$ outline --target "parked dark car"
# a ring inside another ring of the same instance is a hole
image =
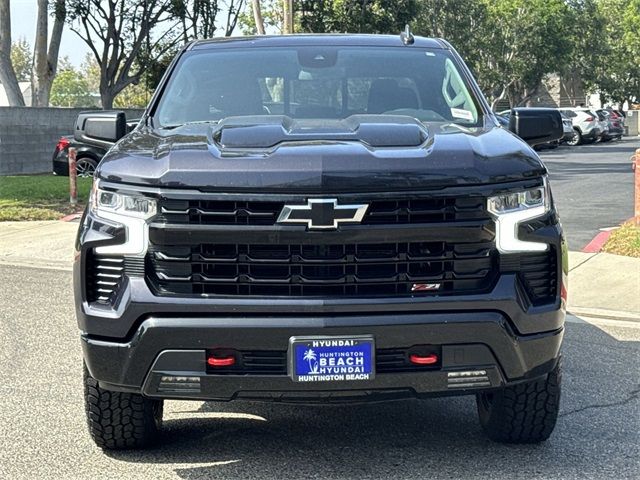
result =
[[[107,151],[113,145],[112,141],[104,143],[76,141],[73,135],[67,135],[60,138],[54,150],[52,159],[53,173],[57,175],[68,176],[69,172],[68,159],[68,150],[70,146],[74,146],[77,150],[76,163],[77,172],[78,176],[93,176],[98,165]],[[127,128],[130,132],[137,124],[140,119],[133,119],[127,122]]]
[[[68,176],[69,172],[68,155],[68,151],[69,147],[72,143],[77,149],[77,155],[76,159],[77,165],[77,171],[79,176],[93,176],[94,172],[107,149],[97,146],[75,141],[72,135],[62,136],[56,145],[52,159],[53,167],[53,173],[57,175]]]
[[[618,113],[604,109],[602,109],[595,112],[608,123],[608,130],[603,136],[602,141],[608,141],[612,139],[621,139],[624,134],[624,125],[623,121]]]
[[[86,113],[78,117],[75,133],[79,141],[117,141],[98,166],[89,203],[79,227],[74,268],[76,312],[83,347],[85,402],[89,431],[96,444],[105,449],[144,447],[160,438],[164,399],[227,401],[242,399],[300,403],[343,403],[475,394],[481,427],[493,441],[530,444],[546,440],[554,430],[560,406],[561,353],[567,293],[567,250],[545,167],[531,146],[562,138],[562,118],[556,109],[526,108],[511,110],[508,130],[501,127],[476,82],[457,52],[445,40],[414,37],[407,31],[401,35],[299,35],[246,37],[196,41],[184,47],[169,67],[139,125],[127,135],[123,112]]]
[[[571,138],[573,135],[573,128],[569,135],[566,130],[566,125],[563,116],[563,130],[564,134],[562,138],[543,143],[537,144],[533,146],[534,150],[538,151],[546,149],[553,149],[557,148],[560,144],[568,138]],[[495,114],[498,121],[504,128],[509,128],[510,124],[510,120],[511,110],[505,110]]]

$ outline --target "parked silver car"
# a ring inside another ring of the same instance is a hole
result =
[[[586,108],[563,108],[559,111],[571,119],[574,132],[574,136],[566,142],[572,146],[591,141],[596,141],[600,139],[604,132],[604,126],[597,114]]]
[[[564,135],[560,142],[568,143],[574,136],[573,124],[571,119],[566,115],[560,111],[562,117],[563,127],[563,131]]]

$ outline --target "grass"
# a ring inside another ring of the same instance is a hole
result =
[[[92,182],[92,178],[78,178],[78,205],[72,206],[69,202],[69,177],[60,177],[52,175],[26,175],[24,176],[0,176],[0,221],[41,220],[54,220],[83,209],[89,194]]]
[[[624,224],[619,228],[613,231],[603,248],[603,252],[633,257],[640,258],[640,226],[635,225],[633,221]]]

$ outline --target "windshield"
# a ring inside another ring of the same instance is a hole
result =
[[[249,49],[239,48],[189,52],[182,58],[159,103],[155,116],[156,123],[165,129],[191,122],[215,122],[230,116],[285,115],[295,118],[314,119],[342,119],[355,114],[387,114],[408,115],[424,122],[453,122],[469,126],[477,125],[479,121],[479,107],[447,51],[409,48],[333,47],[279,47]]]

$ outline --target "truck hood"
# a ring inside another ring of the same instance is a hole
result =
[[[306,121],[280,117],[230,118],[218,124],[189,124],[170,130],[164,130],[141,126],[118,142],[105,156],[97,172],[98,178],[113,182],[155,187],[196,189],[219,192],[252,191],[283,193],[297,192],[310,193],[410,190],[432,189],[458,185],[480,185],[516,181],[546,174],[545,167],[532,149],[516,136],[501,127],[489,126],[469,128],[443,123],[423,124],[408,116],[372,116],[362,115],[340,120]]]

